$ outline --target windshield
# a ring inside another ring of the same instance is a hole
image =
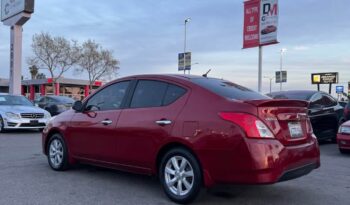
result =
[[[196,84],[209,90],[223,97],[231,99],[240,100],[257,100],[272,99],[267,96],[266,96],[254,91],[239,85],[225,80],[210,78],[195,78],[191,80]]]
[[[28,99],[23,96],[19,96],[5,95],[0,95],[0,106],[3,105],[10,105],[27,106],[33,106],[33,105]]]

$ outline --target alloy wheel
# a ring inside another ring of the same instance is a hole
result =
[[[178,196],[182,196],[186,195],[191,191],[194,184],[194,173],[193,169],[191,165],[187,159],[181,156],[173,156],[167,161],[164,172],[165,182],[167,187],[173,194]]]
[[[56,168],[60,167],[63,161],[63,153],[64,155],[63,149],[64,151],[63,146],[60,140],[56,139],[55,139],[51,141],[49,149],[49,158],[52,165],[53,166]]]

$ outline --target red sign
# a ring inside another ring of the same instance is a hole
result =
[[[267,45],[274,44],[278,43],[277,39],[278,21],[278,13],[279,15],[278,6],[278,0],[250,0],[244,2],[244,31],[243,48],[250,48],[254,47]]]
[[[94,84],[94,86],[100,86],[98,87],[102,86],[102,81],[95,81]]]
[[[252,1],[248,1],[244,2],[244,41],[243,48],[249,48],[259,46],[260,42],[259,36],[260,37],[259,33],[260,29],[259,30],[260,24],[260,20],[259,22],[260,14],[260,0],[250,0]]]

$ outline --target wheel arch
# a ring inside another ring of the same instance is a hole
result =
[[[159,170],[161,161],[164,155],[170,150],[176,148],[183,148],[190,152],[196,159],[198,162],[201,170],[202,176],[202,181],[205,186],[208,187],[212,186],[214,183],[208,171],[204,168],[202,163],[200,159],[197,155],[192,148],[184,143],[178,142],[168,142],[161,147],[157,153],[156,158],[156,163],[154,168],[155,170],[154,174],[155,173],[158,177],[159,175]]]
[[[48,133],[46,138],[45,141],[44,147],[45,151],[45,153],[46,155],[48,150],[47,149],[48,143],[53,135],[56,134],[60,134],[64,139],[64,137],[61,131],[57,129],[51,129]]]

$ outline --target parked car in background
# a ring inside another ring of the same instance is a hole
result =
[[[318,139],[322,140],[329,139],[335,142],[336,140],[336,136],[339,126],[345,121],[344,116],[344,109],[332,96],[328,94],[323,92],[302,90],[296,90],[292,91],[288,91],[274,92],[267,95],[275,99],[292,99],[305,100],[309,102],[308,113],[309,117],[311,121],[314,132]]]
[[[51,117],[50,113],[44,110],[33,105],[28,99],[23,96],[12,95],[6,94],[0,94],[0,133],[6,130],[23,129],[43,129],[46,125],[48,121]]]
[[[187,203],[195,199],[203,185],[207,187],[222,183],[255,184],[269,184],[292,179],[305,175],[320,166],[320,156],[317,138],[313,135],[307,112],[307,102],[296,100],[274,100],[266,96],[225,80],[187,75],[142,75],[122,78],[109,83],[83,101],[75,102],[73,108],[57,116],[51,120],[43,132],[43,152],[47,156],[49,165],[53,170],[60,171],[67,169],[70,165],[78,162],[113,168],[130,172],[151,175],[158,175],[166,195],[172,200],[179,203]]]
[[[70,109],[75,101],[71,98],[64,96],[42,96],[38,102],[38,106],[46,110],[53,116],[57,115],[65,111]]]
[[[346,121],[350,120],[350,100],[344,108],[344,118]]]
[[[339,129],[339,131],[337,137],[337,141],[339,148],[340,152],[343,153],[350,153],[350,121],[347,121],[347,122],[341,125]]]

